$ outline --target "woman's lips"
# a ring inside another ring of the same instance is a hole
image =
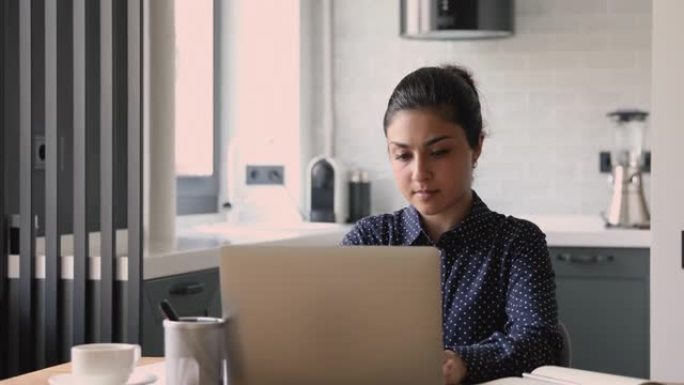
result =
[[[412,193],[421,200],[425,200],[429,199],[435,195],[438,191],[439,190],[417,190]]]

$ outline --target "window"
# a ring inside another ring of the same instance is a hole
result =
[[[177,215],[212,213],[217,211],[218,203],[219,180],[218,176],[220,153],[220,132],[214,118],[215,99],[214,82],[217,78],[214,51],[215,43],[214,2],[219,0],[174,0],[175,12],[176,48],[175,118],[176,126],[175,146],[177,185]]]

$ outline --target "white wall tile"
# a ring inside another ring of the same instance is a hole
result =
[[[580,33],[566,34],[557,34],[553,35],[553,42],[552,46],[553,50],[562,51],[569,51],[576,52],[577,55],[581,55],[586,52],[603,51],[607,49],[609,40],[611,36],[609,33],[601,32],[595,32],[591,33],[587,32],[578,32]]]
[[[530,70],[538,70],[542,69],[557,70],[572,70],[580,68],[581,56],[575,53],[558,51],[550,51],[546,52],[536,52],[532,55],[530,55],[529,66]]]
[[[623,33],[617,33],[609,35],[607,43],[609,49],[614,51],[625,50],[645,50],[650,48],[651,38],[650,31],[634,30],[632,31],[627,31]]]
[[[608,52],[604,51],[602,52],[593,52],[582,55],[581,64],[583,68],[602,69],[609,69],[614,70],[618,69],[625,70],[632,70],[636,69],[637,61],[637,52],[633,51],[619,52]]]
[[[525,1],[520,1],[516,2],[516,17],[531,16],[544,16],[550,14],[554,6],[553,1],[547,0],[529,0]]]
[[[560,16],[568,14],[579,14],[583,15],[588,14],[599,14],[607,12],[608,8],[608,0],[575,0],[571,1],[563,0],[552,0],[553,4],[554,4],[553,11]]]
[[[578,20],[579,29],[585,33],[604,32],[615,32],[644,31],[650,33],[650,12],[645,12],[640,14],[620,14],[610,13],[606,14],[584,15]]]
[[[614,13],[634,13],[638,14],[651,13],[652,1],[646,0],[608,0],[608,4],[607,2],[609,12]]]
[[[516,22],[516,33],[521,34],[558,33],[576,33],[582,31],[582,22],[586,16],[572,15],[568,15],[563,18],[552,18],[538,15],[532,16],[518,15]]]

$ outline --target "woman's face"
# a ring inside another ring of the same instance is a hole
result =
[[[469,192],[471,187],[473,164],[480,155],[482,141],[481,137],[477,149],[471,149],[467,141],[464,129],[458,125],[444,120],[438,114],[426,109],[404,110],[396,113],[387,128],[388,150],[395,180],[401,192],[407,200],[411,204],[424,216],[447,214],[453,209],[457,208]]]

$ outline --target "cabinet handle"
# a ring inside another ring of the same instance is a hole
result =
[[[199,294],[204,291],[204,284],[199,282],[192,282],[188,283],[181,283],[173,285],[169,290],[170,295],[181,295],[179,296]]]
[[[556,260],[563,262],[582,264],[590,264],[605,263],[612,262],[615,258],[611,255],[574,255],[567,253],[557,254]]]

